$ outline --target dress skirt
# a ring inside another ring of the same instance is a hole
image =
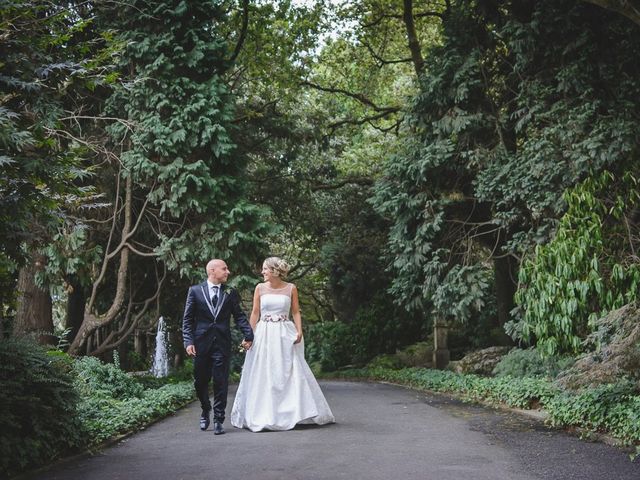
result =
[[[252,347],[247,351],[240,382],[236,395],[230,419],[233,426],[248,429],[255,432],[263,430],[290,430],[298,424],[326,424],[335,422],[333,414],[315,378],[304,357],[304,342],[294,344],[297,334],[293,321],[284,321],[261,321],[257,324]]]

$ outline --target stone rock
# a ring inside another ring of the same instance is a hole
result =
[[[586,343],[596,351],[582,355],[571,368],[561,373],[557,381],[561,388],[575,390],[615,382],[625,378],[636,380],[640,390],[640,306],[634,302],[610,313],[597,321],[596,331],[587,338]]]
[[[455,367],[455,371],[459,373],[470,373],[489,376],[501,358],[509,352],[512,347],[504,346],[495,346],[469,353],[459,361]]]

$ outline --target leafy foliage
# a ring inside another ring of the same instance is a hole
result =
[[[429,50],[425,72],[406,125],[408,132],[403,152],[390,157],[385,166],[385,176],[376,186],[375,204],[379,211],[392,221],[388,243],[394,273],[392,291],[402,305],[443,316],[453,314],[457,320],[469,319],[480,305],[474,302],[472,285],[480,286],[476,276],[493,267],[498,316],[504,324],[513,305],[517,267],[516,256],[536,243],[547,241],[564,209],[563,192],[589,176],[599,174],[617,163],[638,158],[637,110],[639,67],[629,60],[637,56],[640,48],[633,26],[623,18],[584,3],[567,1],[516,2],[494,8],[495,3],[453,2],[443,18],[443,43]],[[472,267],[471,285],[462,291],[472,309],[450,312],[450,306],[460,304],[462,267]],[[615,53],[604,45],[618,45]]]
[[[575,395],[563,394],[551,399],[545,408],[549,410],[551,424],[555,426],[574,425],[595,432],[608,432],[625,443],[631,445],[640,443],[640,398],[635,384],[622,381],[617,383],[599,386],[595,388],[587,390]]]
[[[0,340],[0,429],[3,433],[0,437],[0,474],[5,475],[15,474],[26,468],[51,461],[67,451],[80,445],[86,434],[82,423],[78,418],[79,396],[73,385],[73,377],[68,360],[65,356],[50,355],[41,347],[26,338]]]
[[[512,349],[509,353],[502,358],[493,370],[493,374],[498,377],[513,377],[517,378],[532,377],[545,377],[553,379],[562,371],[570,367],[575,360],[573,357],[544,357],[535,349]]]
[[[109,397],[114,399],[137,398],[141,397],[143,392],[143,387],[137,380],[121,370],[117,361],[114,363],[104,363],[95,357],[82,357],[74,362],[73,367],[76,377],[76,387],[84,399],[91,396],[100,397]],[[115,357],[117,360],[117,353]]]
[[[162,221],[156,242],[150,246],[169,268],[192,279],[200,276],[202,258],[234,258],[238,269],[245,268],[254,261],[255,251],[264,248],[270,227],[263,219],[268,212],[246,200],[243,175],[247,159],[232,155],[235,146],[229,135],[235,107],[223,77],[230,67],[228,42],[219,32],[226,19],[222,5],[207,1],[185,3],[166,1],[108,10],[105,15],[116,14],[110,20],[127,46],[121,62],[128,76],[115,89],[109,101],[109,111],[123,115],[128,123],[116,122],[109,127],[115,143],[126,140],[130,146],[122,155],[125,177],[131,177]],[[135,126],[131,132],[129,123]]]
[[[0,236],[0,279],[5,283],[16,280],[14,273],[31,253],[48,242],[68,214],[71,205],[83,204],[93,193],[93,187],[81,187],[83,180],[91,174],[82,165],[88,151],[76,140],[76,125],[70,126],[68,120],[84,102],[76,100],[88,93],[87,84],[101,82],[113,46],[103,39],[93,37],[91,22],[78,17],[71,2],[66,4],[20,0],[3,3],[0,12],[0,29],[11,33],[0,38],[0,51],[2,55],[2,73],[0,77],[0,179],[0,220],[3,226]],[[10,305],[14,292],[10,287],[2,291],[1,303]]]
[[[311,323],[306,329],[306,356],[309,362],[317,364],[324,371],[331,371],[347,365],[364,364],[379,354],[394,353],[397,349],[413,343],[425,336],[425,323],[418,317],[404,312],[394,307],[391,299],[383,297],[374,297],[370,303],[361,307],[349,323],[341,321]]]
[[[535,342],[540,351],[548,356],[563,352],[579,352],[583,347],[583,341],[595,328],[595,321],[609,312],[637,299],[640,282],[640,266],[634,253],[638,247],[637,234],[639,226],[636,213],[639,198],[636,175],[630,171],[617,176],[606,171],[585,181],[565,194],[568,210],[561,220],[555,238],[547,244],[536,248],[534,257],[524,263],[519,275],[520,287],[516,297],[520,310],[520,320],[511,326],[514,336],[527,342]]]
[[[305,330],[305,356],[310,365],[317,370],[332,371],[351,362],[354,345],[349,326],[341,322],[318,322],[307,326]]]
[[[0,439],[0,475],[14,475],[24,470],[45,464],[61,456],[77,450],[97,445],[115,435],[133,430],[170,413],[193,399],[194,394],[192,380],[166,378],[164,384],[146,388],[135,378],[122,371],[117,364],[106,364],[91,356],[76,360],[59,351],[48,351],[27,338],[13,338],[0,341],[0,428],[3,433]]]
[[[145,390],[140,397],[130,397],[120,400],[107,396],[93,396],[87,397],[79,404],[79,417],[88,433],[86,440],[88,446],[97,445],[117,435],[138,429],[158,418],[168,415],[192,400],[194,395],[192,382],[181,382],[183,383],[168,384],[156,389]]]
[[[418,368],[406,368],[401,370],[370,369],[354,370],[347,370],[334,374],[340,377],[347,378],[363,378],[388,381],[437,392],[444,392],[460,394],[466,399],[478,402],[488,402],[503,403],[513,407],[522,408],[527,408],[540,402],[544,404],[551,398],[558,394],[558,390],[549,382],[543,379],[535,378],[514,379],[510,377],[496,378],[479,376],[472,374],[459,374],[447,371]]]

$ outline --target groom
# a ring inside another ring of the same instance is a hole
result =
[[[245,314],[241,308],[239,295],[235,289],[224,288],[230,272],[225,262],[219,259],[212,259],[206,266],[207,278],[205,282],[189,287],[183,319],[183,341],[187,354],[194,357],[194,382],[196,393],[201,404],[202,412],[200,419],[200,430],[206,430],[210,423],[211,404],[208,391],[209,379],[213,379],[214,400],[213,404],[214,426],[214,435],[225,434],[223,425],[226,410],[231,348],[230,318],[232,314],[236,324],[244,335],[243,348],[250,349],[253,339],[253,332]]]

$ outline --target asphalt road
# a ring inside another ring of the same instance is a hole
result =
[[[227,435],[214,436],[211,430],[202,433],[198,428],[199,407],[196,403],[97,454],[66,461],[27,477],[31,479],[63,480],[129,480],[144,479],[163,480],[234,479],[285,480],[350,479],[392,480],[409,479],[432,480],[534,480],[640,480],[640,459],[631,462],[627,453],[601,443],[590,443],[565,433],[548,429],[536,421],[514,414],[462,403],[444,396],[428,395],[399,387],[374,383],[322,382],[322,387],[337,420],[333,425],[299,427],[291,431],[254,433],[233,428],[226,422]]]

